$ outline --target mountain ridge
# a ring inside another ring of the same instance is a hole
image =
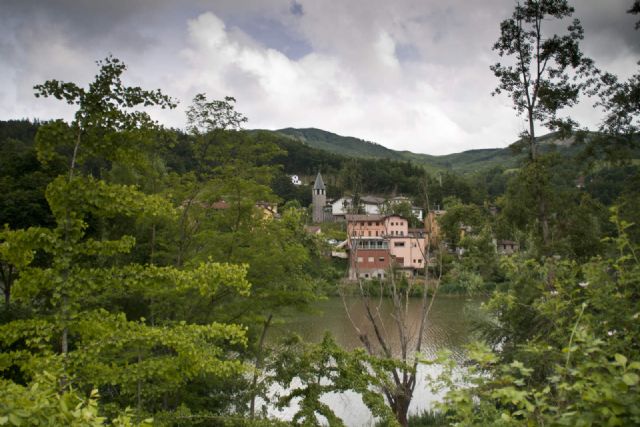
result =
[[[433,155],[422,153],[415,153],[408,150],[394,150],[377,143],[350,136],[344,136],[317,128],[296,128],[288,127],[270,132],[298,141],[313,148],[345,156],[357,158],[383,158],[393,160],[414,162],[422,165],[431,172],[446,171],[461,173],[470,173],[488,169],[499,165],[508,168],[516,167],[525,154],[515,154],[511,147],[499,148],[483,148],[467,150],[462,152],[443,155]],[[550,133],[540,137],[539,141],[544,144],[557,146],[561,150],[571,149],[572,144],[563,139],[557,138],[557,133]],[[513,145],[519,141],[515,141]]]

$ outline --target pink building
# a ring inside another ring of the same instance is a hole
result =
[[[360,278],[366,279],[383,278],[388,274],[391,266],[405,274],[413,276],[425,268],[425,229],[408,229],[408,219],[395,215],[347,215],[348,246],[350,251],[350,258],[349,278],[353,280]]]

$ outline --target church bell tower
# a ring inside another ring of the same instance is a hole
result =
[[[324,222],[324,208],[326,204],[326,188],[321,175],[318,171],[312,191],[313,223],[319,223]]]

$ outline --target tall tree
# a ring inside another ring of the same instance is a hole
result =
[[[566,33],[562,35],[555,34],[547,35],[545,26],[553,19],[561,22],[570,18],[574,11],[566,0],[526,0],[517,4],[511,17],[501,22],[501,35],[493,47],[501,57],[510,57],[510,64],[497,63],[490,67],[500,82],[493,95],[505,92],[510,95],[518,115],[525,115],[529,128],[521,134],[522,139],[528,150],[529,162],[521,172],[523,179],[545,182],[548,171],[544,164],[538,164],[539,148],[536,139],[536,127],[542,125],[551,130],[569,131],[576,124],[570,118],[559,118],[560,109],[575,105],[588,82],[587,77],[594,67],[592,61],[584,56],[578,44],[583,37],[583,30],[579,20],[575,19],[568,25]],[[534,196],[543,249],[548,252],[552,238],[549,225],[550,210],[543,185],[534,185]]]
[[[544,26],[549,25],[550,18],[560,21],[570,18],[574,11],[566,0],[527,0],[517,4],[511,18],[505,20],[500,24],[501,34],[493,48],[502,57],[510,58],[510,64],[496,63],[490,67],[499,81],[499,86],[494,90],[493,95],[505,92],[510,95],[518,115],[525,115],[529,128],[521,135],[528,147],[530,160],[535,160],[538,155],[538,148],[536,142],[536,126],[541,124],[551,130],[570,128],[573,123],[570,119],[559,118],[558,114],[561,109],[575,105],[581,92],[585,88],[586,80],[579,80],[580,77],[586,77],[593,67],[592,61],[584,56],[580,49],[579,43],[583,38],[583,29],[578,19],[571,21],[564,35],[547,35]]]

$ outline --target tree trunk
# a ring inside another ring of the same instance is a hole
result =
[[[528,112],[529,130],[529,156],[531,161],[535,161],[537,158],[537,148],[535,138],[535,125],[533,115],[532,107],[530,107]]]
[[[151,236],[149,261],[152,266],[154,263],[155,253],[156,233],[156,225],[154,222],[152,225]]]
[[[9,308],[10,304],[11,296],[11,290],[13,279],[14,279],[13,274],[13,266],[8,264],[7,263],[6,268],[4,265],[0,265],[0,279],[3,284],[3,290],[5,306],[5,309]]]
[[[406,427],[408,426],[408,411],[411,399],[409,397],[407,400],[406,396],[403,391],[403,395],[396,396],[392,406],[392,410],[397,420],[401,426]]]
[[[263,347],[267,332],[269,326],[272,320],[273,315],[271,313],[267,319],[264,323],[263,330],[259,342],[256,356],[255,369],[253,374],[251,390],[252,390],[252,393],[250,405],[250,418],[254,420],[255,412],[255,403],[257,395],[256,388],[258,379],[259,371],[262,367],[263,361]]]

